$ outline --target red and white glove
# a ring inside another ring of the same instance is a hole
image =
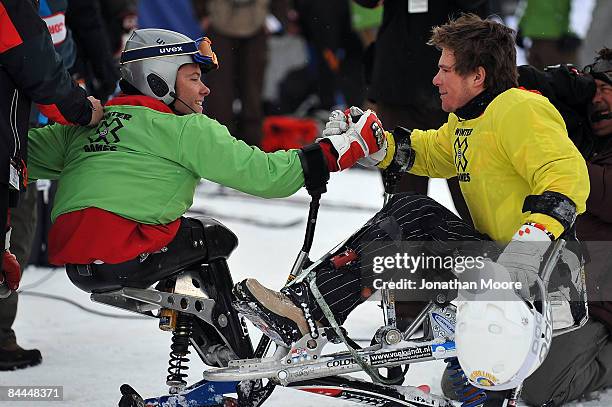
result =
[[[10,290],[15,291],[19,287],[19,283],[21,278],[21,273],[20,266],[15,256],[8,250],[4,250],[2,257],[2,266],[0,274],[0,284],[5,283]]]
[[[329,162],[333,161],[330,166],[331,171],[343,170],[352,166],[359,160],[377,152],[385,145],[385,138],[382,124],[374,112],[370,110],[363,112],[360,108],[352,107],[345,112],[338,110],[332,112],[323,132],[323,137],[317,140],[321,145],[328,145],[332,151],[322,148]]]
[[[329,118],[322,133],[322,137],[328,137],[341,134],[347,131],[349,127],[349,122],[350,120],[347,114],[340,110],[335,110],[330,113]]]
[[[357,161],[357,163],[365,167],[376,167],[380,162],[384,160],[387,154],[388,145],[387,138],[383,128],[382,144],[379,142],[380,149],[377,151],[362,158]],[[363,110],[358,107],[352,107],[344,111],[345,115],[349,118],[349,122],[355,122],[364,114]]]

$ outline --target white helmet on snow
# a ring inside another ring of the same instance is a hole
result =
[[[171,104],[176,99],[176,91],[175,87],[177,71],[183,65],[191,63],[199,63],[203,73],[219,68],[216,56],[212,51],[210,39],[204,37],[195,41],[184,35],[177,32],[161,29],[140,29],[134,31],[128,39],[124,50],[121,55],[120,65],[121,77],[145,95],[153,97],[167,104]]]
[[[469,382],[476,387],[494,391],[512,389],[519,385],[540,366],[547,356],[552,338],[552,315],[548,300],[544,300],[542,313],[531,304],[525,301],[512,290],[504,290],[504,292],[480,300],[478,295],[469,300],[458,300],[457,308],[455,339],[458,361]],[[487,262],[499,281],[510,281],[505,268],[495,263]]]

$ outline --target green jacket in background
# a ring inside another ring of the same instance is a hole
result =
[[[535,39],[556,39],[571,32],[570,25],[571,0],[528,0],[526,8],[520,21],[519,26],[523,36]]]
[[[192,204],[195,189],[201,177],[250,194],[265,197],[284,197],[293,194],[305,183],[297,150],[266,153],[232,137],[224,126],[204,115],[194,114],[180,116],[140,106],[118,105],[105,107],[105,115],[97,128],[54,125],[29,131],[29,155],[28,168],[30,179],[60,179],[52,215],[53,221],[62,214],[90,207],[100,208],[141,223],[150,224],[166,224],[182,216]]]

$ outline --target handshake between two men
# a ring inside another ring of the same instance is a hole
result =
[[[416,154],[411,145],[411,130],[397,128],[393,132],[385,131],[375,112],[368,110],[364,111],[354,106],[344,111],[336,110],[331,113],[318,142],[330,145],[334,151],[333,171],[343,170],[357,163],[366,167],[373,167],[400,174],[410,171],[415,161]],[[543,226],[536,224],[525,224],[520,227],[497,260],[497,265],[506,269],[511,281],[521,283],[516,286],[521,288],[516,290],[523,300],[534,301],[541,263],[553,239]]]

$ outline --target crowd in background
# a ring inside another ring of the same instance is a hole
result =
[[[204,79],[214,89],[224,88],[223,92],[212,92],[206,99],[206,113],[229,127],[232,132],[252,144],[261,146],[263,118],[275,115],[317,117],[317,111],[327,112],[336,107],[376,104],[403,106],[417,93],[428,99],[425,105],[440,105],[429,77],[437,61],[436,50],[424,44],[432,26],[442,24],[450,15],[472,11],[483,17],[495,16],[518,29],[517,45],[525,51],[525,62],[539,69],[560,63],[569,63],[582,67],[591,62],[596,52],[605,44],[609,30],[606,23],[612,12],[609,2],[593,0],[594,9],[589,13],[589,2],[571,1],[520,0],[441,1],[424,13],[408,13],[407,2],[390,0],[325,1],[321,0],[181,0],[170,4],[157,0],[119,0],[82,2],[97,12],[84,13],[79,1],[69,0],[67,14],[67,25],[75,34],[77,62],[71,72],[88,87],[89,92],[103,101],[115,92],[118,75],[118,62],[125,38],[133,28],[159,27],[178,31],[192,37],[209,36],[223,68]],[[383,66],[399,63],[405,78],[381,81],[386,72]],[[586,13],[591,23],[586,27],[580,26],[576,15]],[[406,98],[407,90],[397,80],[410,84],[412,96]],[[114,57],[108,58],[107,47]],[[78,17],[85,13],[88,19]]]

